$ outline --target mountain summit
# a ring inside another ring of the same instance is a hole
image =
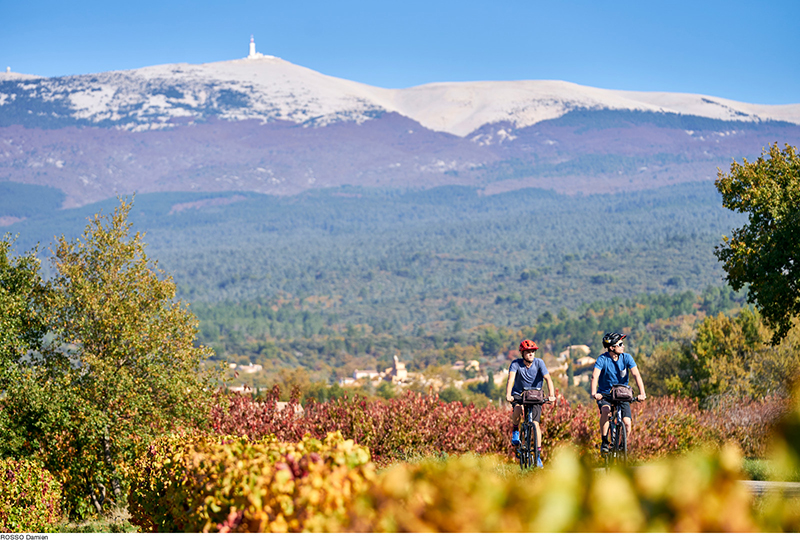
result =
[[[606,90],[560,81],[502,81],[433,83],[405,89],[384,89],[325,75],[273,56],[255,55],[251,58],[197,65],[171,64],[131,70],[78,76],[31,79],[0,75],[0,116],[6,125],[9,118],[22,121],[29,110],[39,124],[49,119],[61,125],[70,122],[133,130],[158,129],[173,125],[171,119],[188,117],[198,119],[214,116],[229,120],[285,121],[318,126],[340,121],[364,122],[380,113],[394,112],[411,119],[428,129],[464,137],[487,124],[507,123],[518,129],[556,118],[575,110],[633,111],[690,115],[718,120],[755,122],[780,121],[800,124],[800,105],[755,105],[714,97],[692,94]]]
[[[76,206],[129,192],[242,190],[283,195],[346,184],[401,189],[456,184],[474,186],[486,194],[537,186],[566,193],[592,193],[642,189],[683,182],[711,180],[734,159],[758,156],[762,148],[775,141],[797,144],[800,137],[800,105],[755,105],[702,95],[598,89],[561,81],[534,81],[433,83],[405,89],[385,89],[329,76],[253,50],[248,58],[200,65],[174,64],[78,76],[44,78],[0,73],[0,181],[52,186],[66,193],[66,206]]]

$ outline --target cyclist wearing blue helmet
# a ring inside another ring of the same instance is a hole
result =
[[[608,437],[609,417],[611,406],[604,396],[609,394],[613,385],[629,385],[629,375],[633,375],[639,390],[638,400],[645,400],[646,396],[643,381],[640,373],[632,356],[623,351],[626,335],[615,332],[605,333],[602,342],[607,351],[597,358],[594,367],[591,384],[591,395],[597,402],[600,412],[601,442],[601,453],[607,453],[609,448]],[[623,413],[623,420],[629,438],[632,429],[630,403],[623,402],[619,404]]]

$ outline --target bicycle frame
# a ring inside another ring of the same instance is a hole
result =
[[[606,400],[610,403],[611,411],[609,415],[609,425],[607,435],[609,446],[609,451],[603,456],[606,470],[616,465],[626,466],[628,461],[628,434],[623,418],[623,412],[620,406],[621,402],[611,400],[606,397]],[[632,402],[639,401],[635,397]]]
[[[537,440],[537,431],[533,419],[533,410],[530,404],[522,404],[524,413],[524,420],[520,427],[520,443],[516,450],[521,469],[524,470],[531,468],[536,468],[540,457],[539,450],[539,446],[536,444]]]

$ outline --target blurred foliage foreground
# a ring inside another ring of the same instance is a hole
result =
[[[371,460],[368,449],[342,437],[337,431],[321,441],[307,436],[297,443],[280,442],[272,435],[257,441],[216,435],[170,436],[157,440],[142,454],[130,473],[132,481],[129,503],[133,523],[150,532],[681,532],[783,532],[800,530],[800,500],[777,493],[756,499],[741,481],[742,453],[736,446],[728,444],[718,449],[699,450],[639,467],[606,471],[597,469],[569,445],[560,446],[546,469],[523,474],[507,461],[492,455],[429,458],[413,463],[398,463],[380,471]],[[800,424],[800,408],[796,407],[780,426],[775,457],[782,468],[796,468],[800,463],[797,435]]]

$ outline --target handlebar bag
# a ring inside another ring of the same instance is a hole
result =
[[[611,391],[611,399],[615,401],[626,402],[633,401],[633,391],[631,387],[623,385],[613,385]]]
[[[544,392],[540,389],[531,389],[523,391],[522,395],[522,399],[523,403],[528,404],[543,404],[545,401]]]

